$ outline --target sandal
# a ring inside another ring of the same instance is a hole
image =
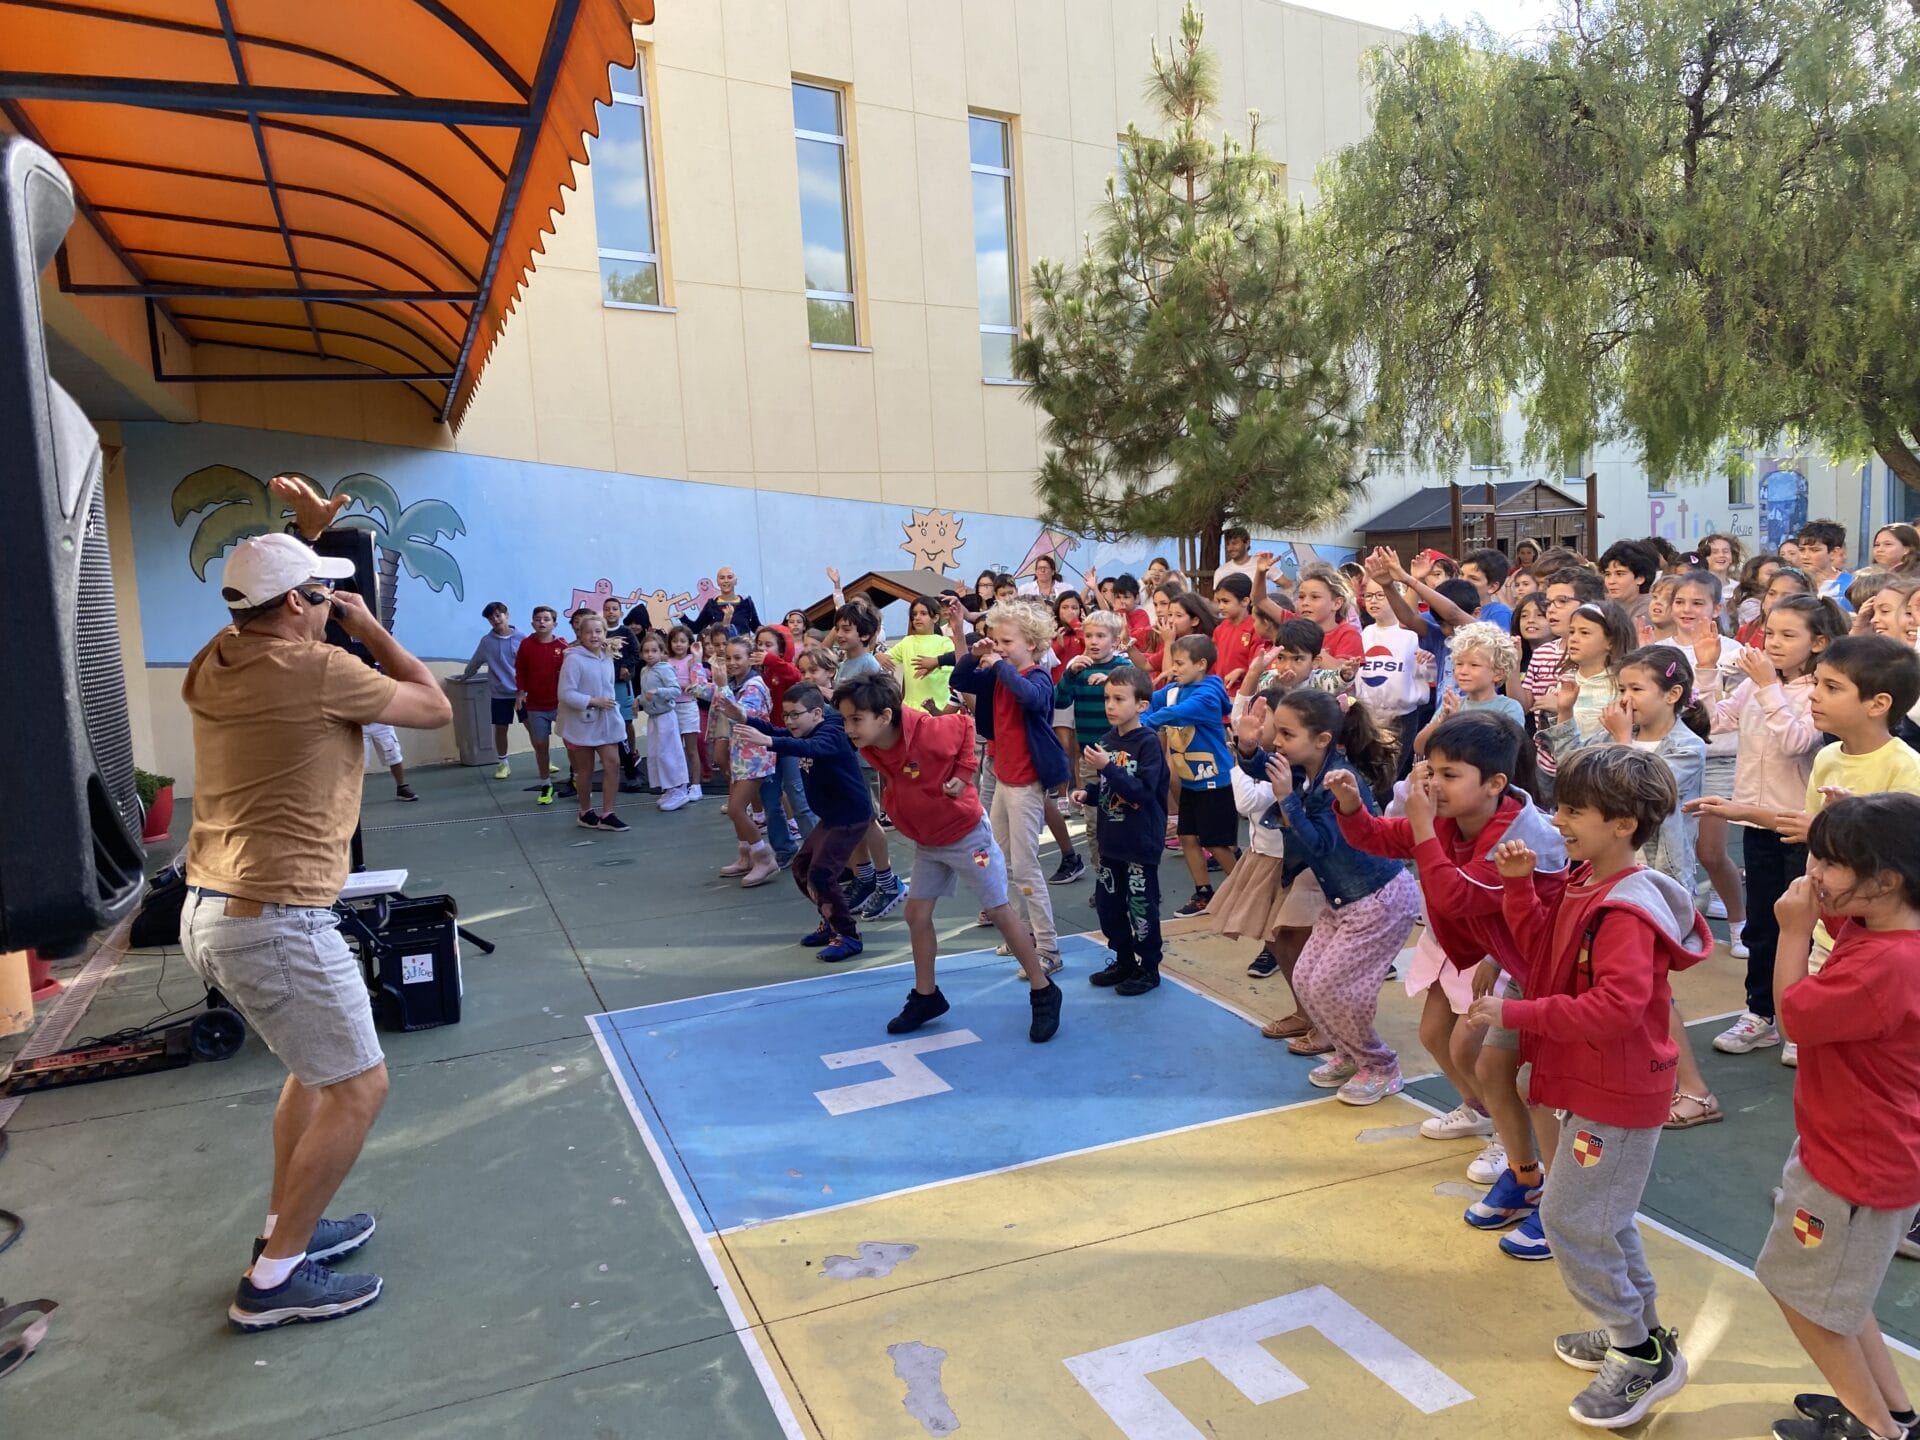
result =
[[[1313,1056],[1331,1053],[1335,1047],[1316,1031],[1309,1029],[1305,1034],[1287,1040],[1286,1045],[1289,1052],[1299,1056]]]
[[[1664,1129],[1680,1130],[1721,1121],[1724,1117],[1718,1099],[1712,1095],[1697,1096],[1683,1092],[1676,1092]]]
[[[1312,1027],[1311,1022],[1300,1011],[1296,1011],[1281,1019],[1271,1021],[1263,1026],[1262,1033],[1267,1039],[1291,1039],[1308,1034]]]

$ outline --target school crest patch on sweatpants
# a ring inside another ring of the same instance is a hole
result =
[[[1604,1143],[1602,1138],[1586,1130],[1581,1130],[1576,1132],[1571,1148],[1572,1157],[1579,1166],[1589,1168],[1598,1165],[1603,1157]]]
[[[1792,1226],[1794,1237],[1803,1247],[1811,1249],[1820,1245],[1824,1237],[1824,1221],[1810,1214],[1805,1208],[1797,1208],[1793,1215]]]

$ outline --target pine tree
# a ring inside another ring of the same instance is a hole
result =
[[[1202,44],[1203,18],[1190,0],[1170,50],[1154,45],[1149,93],[1163,119],[1163,135],[1150,137],[1131,125],[1121,145],[1121,171],[1109,181],[1098,229],[1071,270],[1048,258],[1033,266],[1033,317],[1014,351],[1013,369],[1047,417],[1043,432],[1051,448],[1037,476],[1046,523],[1107,540],[1125,536],[1194,539],[1198,569],[1216,564],[1222,531],[1235,523],[1271,531],[1311,530],[1343,518],[1364,489],[1349,373],[1328,338],[1300,252],[1299,219],[1286,202],[1283,171],[1259,151],[1258,115],[1252,115],[1247,145],[1210,133],[1218,98],[1217,61]]]

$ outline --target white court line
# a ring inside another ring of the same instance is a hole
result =
[[[717,1238],[797,1219],[803,1219],[1027,1169],[1058,1161],[1094,1154],[1132,1144],[1147,1142],[1324,1103],[1334,1099],[1332,1090],[1322,1094],[1278,1106],[1218,1118],[1156,1132],[1127,1137],[959,1176],[948,1177],[841,1203],[754,1220],[712,1232]]]
[[[679,1217],[702,1260],[703,1265],[767,1397],[774,1414],[788,1440],[806,1440],[806,1436],[756,1334],[689,1203],[602,1032],[596,1017],[588,1017],[595,1042],[639,1133],[662,1178]]]

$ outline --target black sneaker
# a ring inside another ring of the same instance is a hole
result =
[[[1875,1440],[1874,1432],[1834,1401],[1835,1411],[1828,1414],[1824,1420],[1796,1417],[1775,1421],[1770,1432],[1775,1440]],[[1899,1432],[1903,1437],[1910,1432],[1902,1427]]]
[[[1205,913],[1213,897],[1213,889],[1210,885],[1197,888],[1189,900],[1174,913],[1178,917],[1193,917]]]
[[[1914,1221],[1903,1238],[1896,1247],[1896,1253],[1903,1258],[1920,1259],[1920,1214],[1916,1214]]]
[[[1219,861],[1209,852],[1207,858],[1207,869],[1209,873],[1217,873],[1221,872],[1222,868]]]
[[[876,879],[856,880],[852,887],[844,895],[848,909],[852,911],[859,911],[873,896],[878,888]]]
[[[1126,997],[1133,997],[1146,994],[1161,984],[1158,966],[1140,966],[1134,976],[1121,982],[1115,989],[1116,994]]]
[[[1269,978],[1280,969],[1277,959],[1268,947],[1263,946],[1256,956],[1249,964],[1246,971],[1247,976],[1257,978]]]
[[[1137,967],[1134,962],[1116,957],[1105,967],[1089,976],[1089,983],[1097,987],[1115,987],[1135,974]]]
[[[246,1332],[261,1331],[292,1323],[325,1321],[353,1313],[374,1303],[379,1298],[383,1284],[379,1276],[336,1273],[313,1259],[304,1260],[284,1283],[272,1290],[259,1290],[243,1275],[227,1315],[234,1328]]]
[[[593,810],[578,813],[576,823],[583,828],[598,829],[601,824],[601,819]]]
[[[951,1006],[937,987],[931,995],[923,995],[911,989],[902,1012],[887,1023],[887,1033],[904,1034],[917,1029],[947,1012]]]
[[[1029,1032],[1030,1042],[1043,1043],[1051,1039],[1058,1032],[1063,995],[1058,985],[1050,981],[1042,990],[1030,990],[1030,1000],[1032,1013]]]
[[[614,813],[610,812],[599,817],[597,828],[622,834],[631,828]]]
[[[1086,870],[1086,864],[1084,858],[1076,852],[1063,856],[1057,869],[1049,878],[1048,884],[1056,885],[1072,883],[1084,877]]]
[[[396,786],[395,795],[396,800],[404,802],[417,802],[420,798],[410,785],[402,783]]]
[[[1793,1405],[1800,1415],[1815,1423],[1816,1427],[1847,1421],[1859,1424],[1834,1396],[1816,1393],[1803,1393],[1794,1396]],[[1896,1414],[1895,1422],[1902,1425],[1904,1434],[1911,1436],[1920,1425],[1912,1421],[1902,1422]],[[1815,1428],[1807,1432],[1816,1436],[1824,1436],[1824,1430]],[[1860,1427],[1859,1434],[1867,1434],[1865,1427]]]

